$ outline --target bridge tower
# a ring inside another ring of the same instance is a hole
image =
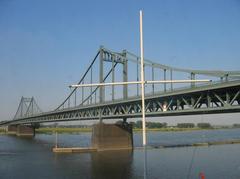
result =
[[[13,120],[20,119],[26,117],[33,116],[31,115],[37,114],[42,112],[35,100],[34,97],[30,98],[22,97],[19,104],[17,111],[13,119]],[[30,125],[17,124],[11,125],[10,123],[7,128],[7,132],[8,134],[12,134],[23,137],[31,137],[35,136],[35,127],[37,126],[36,124]]]
[[[106,51],[103,46],[100,46],[99,63],[99,83],[104,83],[104,76],[105,78],[104,71],[104,61],[106,62],[110,62],[112,63],[112,67],[111,71],[112,75],[112,83],[116,82],[115,81],[115,64],[122,64],[122,78],[123,82],[127,82],[128,80],[128,68],[127,51],[125,50],[123,50],[121,54],[122,59],[118,59],[114,54],[106,53]],[[100,86],[99,100],[100,102],[101,103],[105,101],[105,88],[104,86]],[[123,99],[127,99],[128,97],[128,85],[124,85],[123,88]],[[115,94],[114,86],[112,86],[112,98],[114,101],[114,92]]]
[[[17,119],[19,118],[31,116],[35,114],[41,113],[42,111],[37,104],[34,98],[35,97],[30,98],[22,97],[19,104],[17,111],[13,119]]]

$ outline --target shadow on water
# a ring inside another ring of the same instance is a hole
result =
[[[96,179],[117,179],[130,178],[134,178],[133,169],[132,164],[133,166],[133,151],[129,150],[120,150],[118,151],[105,151],[89,153],[83,153],[61,154],[54,154],[53,167],[56,172],[50,177],[54,176],[56,178],[73,178]]]
[[[116,151],[108,151],[96,152],[91,154],[91,160],[92,164],[91,168],[92,178],[116,178],[114,179],[121,178],[132,178],[132,169],[133,155],[133,151],[131,150],[120,150]]]

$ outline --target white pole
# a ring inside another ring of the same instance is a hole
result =
[[[142,18],[143,14],[141,9],[140,11],[140,43],[141,59],[141,86],[142,102],[142,126],[143,134],[142,132],[143,138],[143,145],[145,148],[146,144],[146,129],[145,112],[145,88],[144,90],[145,86],[144,73],[144,59],[143,42],[143,37]]]
[[[143,82],[141,81],[132,81],[128,82],[122,82],[106,83],[100,83],[84,84],[79,84],[71,85],[68,87],[73,88],[87,87],[100,86],[109,86],[116,85],[114,86],[121,85],[127,85],[136,84],[140,84]],[[207,79],[204,79],[200,80],[165,80],[149,81],[145,81],[142,83],[146,84],[163,83],[187,83],[196,82],[200,83],[207,82],[211,82],[211,80]]]
[[[186,83],[197,82],[198,83],[211,82],[211,80],[207,79],[203,79],[199,80],[163,80],[149,81],[145,81],[146,84],[150,84],[161,83],[167,83],[165,84],[170,83]]]
[[[58,148],[58,135],[56,130],[55,135],[55,148]]]

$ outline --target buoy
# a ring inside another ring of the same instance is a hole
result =
[[[199,179],[205,179],[205,176],[203,172],[200,172],[199,175]]]

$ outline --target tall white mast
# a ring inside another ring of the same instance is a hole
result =
[[[120,82],[108,83],[99,83],[85,84],[81,84],[71,85],[68,87],[75,88],[83,87],[102,86],[118,85],[137,84],[141,84],[141,88],[142,104],[142,118],[143,144],[144,148],[146,145],[146,129],[145,110],[145,84],[151,84],[160,83],[158,84],[165,83],[163,84],[170,83],[182,83],[201,82],[210,82],[212,81],[207,79],[199,80],[165,80],[149,81],[145,81],[144,76],[144,59],[143,40],[143,22],[142,24],[143,13],[141,9],[140,11],[140,39],[141,65],[141,81]],[[167,110],[163,111],[164,112]]]
[[[144,58],[143,41],[143,29],[142,24],[143,26],[142,20],[143,14],[141,9],[140,11],[140,43],[141,59],[141,86],[142,102],[142,130],[143,134],[142,132],[143,138],[143,145],[145,148],[146,144],[146,129],[145,112],[145,87],[144,70]]]

